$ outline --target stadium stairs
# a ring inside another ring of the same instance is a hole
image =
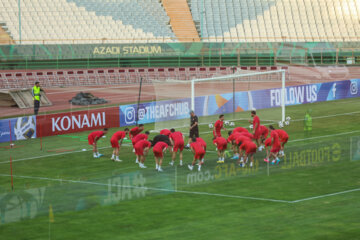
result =
[[[165,11],[166,9],[167,14],[170,18],[170,22],[173,31],[181,43],[182,42],[199,42],[200,38],[195,26],[188,4],[187,0],[162,0],[163,4]]]
[[[14,41],[9,34],[8,34],[6,25],[0,23],[0,44],[12,44],[16,43]]]

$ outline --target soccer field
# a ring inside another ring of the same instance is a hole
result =
[[[0,143],[0,239],[208,239],[360,239],[360,125],[360,98],[343,100],[286,107],[286,115],[292,118],[291,125],[284,128],[289,134],[290,138],[285,148],[285,155],[279,165],[269,166],[263,161],[265,152],[258,152],[255,156],[255,166],[242,168],[236,165],[234,160],[227,158],[224,164],[217,164],[217,155],[211,141],[213,131],[206,125],[200,125],[200,135],[209,143],[202,172],[190,171],[186,165],[192,161],[192,152],[184,150],[184,166],[169,166],[170,154],[166,153],[163,164],[164,172],[156,172],[152,151],[146,159],[147,169],[139,169],[129,143],[125,143],[120,150],[121,164],[110,161],[112,149],[109,142],[111,134],[120,129],[111,129],[106,138],[99,140],[100,152],[106,156],[94,160],[87,141],[88,132],[43,138],[16,142],[15,148],[8,149],[9,143]],[[312,109],[313,130],[310,137],[305,138],[303,128],[304,115],[307,109]],[[274,109],[258,110],[259,119],[273,119]],[[236,113],[236,119],[250,119],[250,112]],[[247,120],[235,121],[236,126],[249,127]],[[10,157],[12,164],[14,191],[11,190]],[[144,130],[153,130],[154,124],[147,124]],[[199,118],[200,123],[206,119]]]

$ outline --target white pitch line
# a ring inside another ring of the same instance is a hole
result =
[[[290,140],[289,142],[296,142],[308,140],[323,138],[331,137],[336,136],[346,135],[354,133],[360,132],[360,130],[356,130],[356,131],[347,132],[335,134],[327,135],[320,136],[307,138],[303,139]]]
[[[360,191],[360,188],[355,189],[349,190],[348,190],[334,193],[322,195],[317,196],[313,197],[306,198],[293,201],[290,202],[292,203],[297,203],[301,202],[308,201],[316,199],[328,197],[333,196],[344,194],[352,192]]]
[[[213,193],[189,191],[181,190],[168,189],[156,188],[147,187],[129,186],[117,184],[108,184],[95,182],[85,181],[75,180],[57,179],[53,178],[41,177],[23,176],[13,175],[13,177],[19,178],[32,179],[45,180],[49,181],[64,182],[74,183],[85,184],[93,185],[117,187],[129,188],[133,188],[149,190],[161,191],[165,192],[180,193],[198,195],[203,195],[221,197],[231,198],[242,199],[250,200],[265,201],[269,202],[288,203],[292,203],[292,201],[265,198],[251,197],[246,196],[230,195]],[[5,177],[9,177],[12,175],[4,174],[0,174],[0,176]]]

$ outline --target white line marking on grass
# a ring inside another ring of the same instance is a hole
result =
[[[302,139],[291,140],[288,142],[296,142],[308,140],[323,138],[331,137],[336,136],[346,135],[354,133],[360,132],[360,130],[356,130],[356,131],[347,132],[335,134],[325,135],[321,136],[313,137]]]
[[[313,197],[306,198],[293,201],[292,202],[292,203],[296,203],[301,202],[308,201],[316,199],[328,197],[333,196],[344,194],[352,192],[360,191],[360,188],[355,189],[349,190],[348,190],[334,193],[322,195],[317,196]]]
[[[102,183],[87,181],[74,180],[58,179],[53,178],[41,177],[23,176],[13,175],[13,177],[19,178],[32,179],[45,180],[49,181],[64,182],[72,183],[87,184],[92,185],[117,187],[130,188],[134,188],[159,191],[167,192],[180,193],[198,195],[214,196],[218,197],[233,198],[240,199],[253,200],[270,202],[287,203],[292,203],[292,201],[273,199],[264,198],[252,197],[243,196],[231,195],[213,193],[203,192],[199,192],[180,190],[169,189],[155,188],[147,187],[129,186],[117,184],[110,184]],[[0,176],[6,177],[10,177],[12,175],[4,174],[0,174]]]

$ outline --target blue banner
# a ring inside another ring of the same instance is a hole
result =
[[[137,113],[138,115],[138,123],[141,124],[157,122],[162,121],[175,120],[180,119],[189,118],[189,115],[191,103],[191,99],[178,99],[180,100],[161,101],[155,102],[151,102],[139,104],[139,110],[137,104],[120,106],[120,126],[129,126],[136,124]]]
[[[0,142],[7,142],[12,141],[23,140],[31,138],[36,138],[36,117],[34,116],[26,116],[28,117],[23,117],[7,119],[0,120]],[[10,124],[10,129],[9,127]]]
[[[311,84],[286,87],[286,91],[285,102],[286,106],[310,103],[343,99],[347,98],[360,97],[360,79]],[[189,98],[177,100],[143,103],[139,105],[139,123],[152,123],[156,121],[165,121],[179,119],[189,118],[188,114],[191,106],[191,100]],[[253,109],[259,109],[281,107],[282,92],[281,88],[276,88],[272,89],[268,89],[235,93],[235,112],[247,111]],[[233,113],[233,93],[220,94],[208,96],[200,96],[195,98],[195,111],[198,116],[208,116],[229,113]],[[135,125],[136,121],[137,105],[120,106],[120,125],[123,126]]]
[[[347,98],[360,97],[360,79],[349,80],[323,83],[319,83],[306,85],[292,86],[286,87],[286,91],[285,102],[286,106],[310,103],[343,99]],[[247,111],[253,109],[260,109],[277,107],[281,107],[282,91],[281,88],[269,89],[235,93],[235,112]],[[229,113],[233,113],[233,93],[227,93],[225,94],[221,94],[209,96],[200,96],[195,99],[195,112],[200,116],[205,116]]]

